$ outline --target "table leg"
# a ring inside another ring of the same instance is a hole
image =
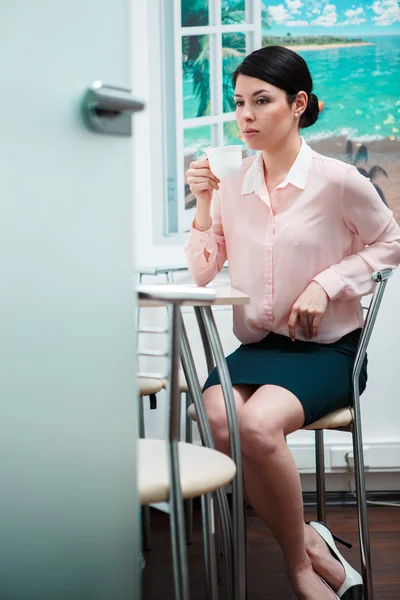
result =
[[[215,542],[215,523],[212,494],[206,494],[201,497],[202,514],[204,545],[205,571],[206,573],[206,596],[207,600],[218,600],[219,595],[218,590],[217,565],[217,560]]]
[[[181,325],[181,360],[184,373],[196,410],[198,427],[203,445],[211,448],[215,448],[206,412],[203,405],[201,388],[198,377],[185,326],[182,318]],[[232,532],[228,500],[224,489],[220,489],[216,491],[216,495],[222,530],[224,547],[224,560],[227,596],[228,600],[233,599],[232,583],[233,585],[232,564],[233,551],[232,542]]]
[[[231,449],[231,455],[237,467],[237,472],[232,484],[233,516],[233,546],[234,596],[235,600],[245,600],[246,596],[245,540],[244,527],[243,496],[243,488],[241,458],[240,439],[237,416],[231,381],[222,346],[212,311],[210,306],[199,307],[202,316],[206,334],[213,351],[225,401]]]
[[[208,338],[202,314],[200,307],[194,307],[194,310],[198,325],[202,341],[207,366],[208,374],[215,368],[214,358],[210,342]]]
[[[208,374],[211,373],[215,366],[213,354],[212,349],[207,336],[206,331],[201,312],[199,307],[194,307],[194,310],[198,325],[202,341],[207,367]],[[224,556],[223,551],[221,544],[221,531],[219,527],[216,528],[216,538],[218,559],[220,556]],[[220,561],[218,561],[218,574],[220,580]]]

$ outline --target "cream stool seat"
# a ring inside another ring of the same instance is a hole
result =
[[[236,466],[232,459],[216,450],[179,441],[178,445],[180,478],[183,499],[193,498],[207,494],[225,486],[232,481],[236,473]],[[152,439],[138,439],[138,475],[140,502],[144,505],[165,501],[169,501],[169,472],[167,456],[167,445],[164,440]]]
[[[183,371],[180,371],[179,376],[179,385],[180,393],[189,393],[189,390],[187,382],[184,374]],[[168,383],[166,379],[161,380],[161,381],[163,389],[167,389],[167,383]]]
[[[139,423],[140,437],[145,438],[144,400],[144,397],[150,397],[150,401],[155,395],[164,388],[160,379],[143,377],[138,377],[137,382],[139,398]],[[149,507],[145,506],[142,509],[142,531],[143,549],[147,551],[151,549],[151,537],[150,514]]]
[[[347,407],[332,412],[324,417],[313,423],[303,428],[307,430],[330,429],[350,430],[353,420],[353,408]],[[188,416],[194,421],[198,421],[194,404],[191,404],[187,411]]]
[[[155,394],[159,392],[163,387],[162,381],[158,380],[159,379],[152,378],[138,377],[138,382],[139,396],[147,396]]]
[[[336,429],[340,430],[351,431],[351,427],[354,421],[354,413],[353,408],[349,407],[345,407],[337,410],[330,413],[324,417],[313,423],[303,428],[306,430],[311,430]]]

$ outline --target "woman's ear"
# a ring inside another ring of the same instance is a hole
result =
[[[299,116],[304,113],[307,107],[308,101],[308,97],[306,93],[307,92],[301,91],[297,94],[297,96],[294,103],[295,111],[295,112],[299,114]]]

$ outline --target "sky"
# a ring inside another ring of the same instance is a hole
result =
[[[273,35],[284,35],[289,32],[293,35],[347,35],[353,37],[360,37],[364,35],[381,35],[400,34],[400,2],[396,0],[338,0],[262,0],[264,5],[268,8],[272,27],[266,33]]]

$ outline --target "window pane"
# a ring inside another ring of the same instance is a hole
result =
[[[181,0],[181,17],[182,27],[200,26],[204,26],[209,24],[208,12],[208,0]]]
[[[182,57],[183,79],[183,108],[184,118],[192,118],[199,117],[210,114],[210,87],[209,64],[209,36],[203,35],[201,36],[184,36],[182,39]]]
[[[246,37],[244,33],[227,33],[222,35],[223,87],[223,112],[231,112],[235,110],[235,104],[233,98],[234,91],[232,81],[232,74],[245,57],[246,51]]]
[[[211,146],[211,126],[202,126],[204,127],[199,127],[187,129],[184,132],[184,171],[186,172],[191,162],[204,156],[205,152],[205,148]],[[189,186],[185,181],[185,209],[193,208],[195,205],[195,199],[190,191]]]
[[[230,121],[223,124],[224,140],[224,145],[243,144],[241,145],[245,146],[245,142],[239,137],[239,129],[236,121]]]
[[[221,0],[221,16],[222,24],[229,24],[244,23],[246,19],[245,10],[245,0]]]

